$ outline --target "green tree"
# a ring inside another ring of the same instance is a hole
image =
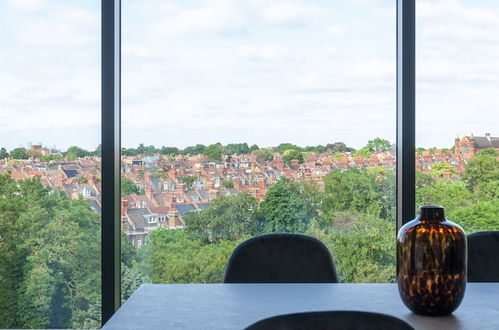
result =
[[[321,240],[330,249],[336,264],[338,274],[341,282],[394,282],[396,274],[395,267],[395,223],[381,219],[374,215],[346,211],[333,214],[329,219],[329,225],[322,229],[314,222],[306,233]]]
[[[387,140],[378,137],[372,140],[369,140],[365,148],[366,149],[372,153],[383,152],[387,152],[392,150],[392,148],[391,143]]]
[[[236,144],[229,144],[224,148],[227,155],[238,154],[248,154],[250,153],[250,149],[247,143],[238,143]]]
[[[283,176],[275,185],[268,190],[262,203],[260,209],[262,221],[264,221],[263,228],[265,232],[293,232],[302,233],[306,231],[308,223],[313,219],[318,216],[318,205],[319,196],[314,193],[317,192],[305,185],[293,181]]]
[[[498,219],[499,211],[499,199],[492,199],[494,200],[482,201],[477,202],[465,207],[455,209],[448,218],[462,226],[466,233],[469,234],[480,231],[499,230],[499,223]]]
[[[86,150],[76,146],[71,146],[71,147],[67,149],[67,150],[64,154],[65,157],[69,159],[69,157],[74,158],[72,157],[80,158],[90,156],[92,155],[92,153]]]
[[[58,154],[49,154],[41,157],[41,161],[44,162],[59,161],[63,159],[62,155]]]
[[[215,144],[214,144],[207,146],[203,153],[203,154],[211,160],[221,161],[222,159],[223,152],[223,148],[221,144],[219,143]]]
[[[0,151],[0,160],[7,158],[10,156],[6,149],[5,148],[1,148]]]
[[[234,185],[232,180],[228,179],[229,180],[222,180],[222,186],[223,186],[228,189],[233,189],[234,187]]]
[[[28,153],[27,155],[26,149],[22,148],[14,148],[10,153],[11,158],[16,159],[28,159]]]
[[[376,177],[368,173],[365,169],[355,168],[350,168],[344,171],[340,170],[334,170],[325,176],[324,200],[321,207],[324,214],[329,215],[333,214],[339,211],[345,211],[349,210],[358,212],[375,214],[379,216],[386,200],[376,187]]]
[[[328,144],[325,146],[327,150],[329,150],[333,153],[340,153],[351,152],[355,151],[353,148],[347,147],[345,143],[341,142],[334,142],[336,143]]]
[[[284,152],[282,160],[284,161],[282,162],[288,165],[290,164],[291,160],[298,160],[300,164],[304,162],[304,157],[302,153],[298,150],[292,149],[290,149],[285,152]]]
[[[200,212],[190,212],[185,215],[186,231],[204,243],[215,243],[224,240],[237,240],[246,235],[251,235],[260,232],[261,225],[257,217],[258,201],[248,193],[239,193],[235,195],[221,196],[212,201],[209,208],[205,209]]]
[[[85,326],[100,327],[100,314],[93,313],[100,305],[100,273],[94,270],[100,269],[100,218],[90,208],[86,200],[71,200],[63,193],[50,191],[43,187],[39,179],[24,180],[15,182],[7,175],[0,175],[0,265],[0,327],[27,328],[63,328],[72,327],[79,328]]]
[[[287,151],[288,150],[294,150],[301,151],[301,149],[299,146],[289,143],[281,143],[278,147],[277,145],[276,150],[281,153],[283,153]]]
[[[257,161],[262,162],[262,161],[269,162],[273,160],[273,154],[271,150],[267,149],[260,149],[252,152],[252,154],[256,155],[257,159]]]
[[[124,196],[130,195],[133,194],[139,194],[140,192],[140,190],[135,183],[131,180],[125,177],[122,177],[121,180],[121,195]]]
[[[162,146],[159,152],[160,154],[167,155],[176,155],[180,152],[178,148],[174,147],[168,147]]]
[[[468,161],[463,176],[464,181],[466,182],[469,189],[473,191],[483,185],[493,190],[491,192],[493,197],[497,197],[494,192],[498,181],[499,183],[499,151],[492,148],[488,148],[481,151]]]
[[[197,144],[196,146],[190,146],[185,148],[182,152],[183,154],[192,155],[196,155],[203,154],[206,148],[206,146],[201,144]]]
[[[354,152],[353,156],[356,157],[361,157],[366,159],[371,157],[372,153],[366,148],[362,148],[364,149],[360,149]]]
[[[194,183],[196,182],[197,178],[197,177],[190,175],[189,176],[185,176],[180,178],[185,184],[187,188],[188,189],[192,189]]]
[[[438,163],[433,163],[431,166],[431,174],[432,176],[442,178],[447,173],[449,173],[451,177],[455,177],[457,175],[457,171],[455,167],[452,165],[448,163],[442,162],[436,162]]]

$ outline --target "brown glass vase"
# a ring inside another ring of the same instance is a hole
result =
[[[397,276],[399,292],[403,302],[410,310],[417,314],[438,316],[451,314],[460,304],[464,296],[467,278],[467,242],[465,234],[460,226],[445,219],[443,207],[433,206],[424,206],[419,208],[418,216],[414,219],[400,228],[397,239]]]

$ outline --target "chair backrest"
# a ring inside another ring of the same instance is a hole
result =
[[[377,313],[354,311],[327,311],[325,312],[310,312],[282,315],[277,316],[261,320],[247,327],[246,330],[294,330],[303,329],[326,330],[355,330],[359,329],[380,330],[414,330],[414,328],[406,322],[392,316]]]
[[[467,236],[468,242],[468,282],[499,282],[499,231],[485,231],[483,232],[478,232]]]
[[[306,235],[286,233],[273,233],[252,238],[240,244],[233,252],[230,258],[226,269],[224,283],[336,283],[338,280],[332,256],[327,248],[321,241]]]

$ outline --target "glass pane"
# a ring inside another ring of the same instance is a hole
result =
[[[467,234],[478,231],[499,229],[497,215],[499,211],[498,189],[499,185],[499,117],[497,108],[499,83],[499,3],[492,1],[457,0],[453,1],[430,1],[418,2],[417,13],[417,144],[417,204],[441,205],[445,207],[447,218],[460,224]]]
[[[123,8],[123,145],[122,226],[125,240],[123,290],[125,299],[141,282],[167,283],[222,282],[227,260],[236,246],[250,237],[269,232],[291,232],[312,235],[323,241],[333,253],[341,282],[385,282],[394,280],[395,193],[394,188],[395,88],[395,2],[348,1],[338,2],[310,1],[127,1]]]
[[[0,2],[0,135],[0,328],[100,328],[101,291],[100,286],[100,154],[98,146],[100,142],[100,1],[13,0]]]

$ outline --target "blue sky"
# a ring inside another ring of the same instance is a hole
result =
[[[378,136],[395,141],[395,1],[381,0],[306,1],[232,0],[188,1],[143,0],[123,0],[123,77],[122,136],[125,147],[141,143],[184,147],[194,144],[245,142],[268,146],[288,142],[306,146],[342,141],[355,147],[362,147],[368,139]],[[100,1],[0,0],[0,135],[0,145],[12,148],[29,141],[64,148],[74,144],[93,149],[100,141]],[[499,72],[499,5],[492,1],[418,1],[417,52],[417,141],[420,146],[450,146],[455,135],[483,135],[486,131],[498,136]]]

